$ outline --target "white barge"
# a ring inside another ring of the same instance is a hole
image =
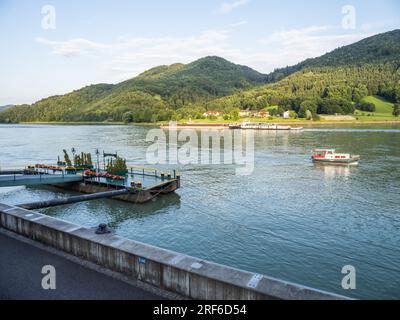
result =
[[[230,130],[231,129],[240,129],[247,130],[245,129],[257,130],[273,130],[278,131],[276,130],[282,131],[286,131],[295,130],[300,131],[298,130],[303,130],[303,127],[293,127],[284,125],[280,125],[271,123],[260,123],[244,122],[240,124],[233,124],[229,125]]]

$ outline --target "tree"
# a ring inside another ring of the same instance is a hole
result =
[[[278,115],[278,110],[275,108],[273,108],[269,110],[270,116],[273,116],[271,117],[276,116]]]
[[[328,98],[330,96],[330,92],[329,87],[325,87],[321,96],[323,98]]]
[[[352,96],[352,101],[356,102],[360,102],[362,98],[368,95],[368,90],[366,86],[361,84],[354,88],[353,87]]]
[[[66,150],[65,149],[63,150],[64,156],[64,160],[67,166],[72,166],[72,163],[68,154]]]
[[[122,119],[124,123],[129,123],[133,122],[133,117],[132,112],[127,112],[123,114]]]
[[[317,112],[317,108],[318,106],[316,101],[314,100],[306,100],[301,103],[300,108],[298,113],[298,117],[301,118],[307,118],[307,111],[310,111],[311,113],[315,113]]]
[[[278,107],[277,111],[277,115],[282,116],[283,116],[283,115],[285,111],[282,107]]]
[[[376,110],[376,105],[370,102],[361,101],[363,102],[358,103],[356,106],[357,109],[362,111],[371,112],[375,112]]]
[[[398,103],[400,103],[400,84],[397,84],[397,85],[394,90],[394,101]]]
[[[240,109],[238,108],[233,108],[235,109],[231,110],[230,114],[229,112],[230,118],[232,120],[237,121],[239,118]]]
[[[344,99],[338,98],[328,98],[324,99],[321,99],[318,104],[317,114],[353,114],[355,110],[354,106],[351,102]]]
[[[398,117],[400,114],[400,104],[396,103],[398,104],[394,104],[393,109],[393,116]]]
[[[290,118],[294,119],[298,118],[298,115],[295,111],[291,110],[290,109],[289,114]]]
[[[301,106],[298,113],[298,117],[301,118],[306,118],[307,115],[306,114],[308,110],[305,106]]]

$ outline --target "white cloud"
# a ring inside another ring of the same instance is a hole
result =
[[[209,55],[218,55],[225,56],[234,50],[229,47],[227,42],[230,37],[232,30],[208,30],[194,36],[182,37],[140,37],[130,38],[126,37],[118,39],[116,42],[107,44],[94,42],[86,39],[74,39],[63,41],[53,41],[42,38],[37,38],[36,42],[49,46],[53,54],[70,58],[84,55],[90,58],[94,56],[102,61],[101,66],[104,74],[104,78],[110,78],[112,82],[116,82],[130,78],[147,69],[162,64],[170,64],[179,62],[188,63],[196,59]]]
[[[73,39],[68,41],[53,41],[43,38],[36,38],[35,40],[38,42],[52,47],[53,53],[67,57],[71,57],[86,54],[93,51],[100,49],[106,48],[107,46],[103,44],[98,43],[88,40],[80,38]]]
[[[307,58],[319,56],[338,47],[355,42],[373,34],[368,32],[352,33],[341,33],[342,29],[331,26],[311,26],[306,28],[278,31],[258,41],[254,48],[236,47],[231,43],[235,30],[232,25],[225,29],[217,30],[208,30],[194,36],[182,37],[128,37],[118,38],[114,43],[98,43],[90,40],[78,38],[65,41],[53,41],[42,38],[35,39],[40,43],[49,46],[54,54],[66,57],[74,57],[83,55],[90,59],[96,57],[96,68],[103,76],[98,82],[117,82],[131,78],[148,69],[161,64],[188,63],[204,56],[215,55],[223,57],[233,62],[249,66],[261,72],[268,73],[276,68],[295,64]],[[245,21],[235,24],[244,25]]]
[[[360,28],[363,31],[368,31],[380,29],[386,29],[384,30],[393,29],[399,28],[400,24],[400,19],[387,19],[389,20],[384,20],[366,23],[363,23]]]
[[[370,36],[377,34],[372,32],[342,33],[337,32],[343,30],[338,27],[330,26],[313,26],[305,28],[274,32],[269,36],[259,40],[260,43],[268,46],[268,48],[272,48],[270,55],[271,61],[278,59],[282,62],[277,65],[292,65],[308,58],[320,56],[337,48],[353,43]]]
[[[239,22],[228,25],[233,28],[239,27],[245,25],[249,24],[248,23],[248,21],[239,21]]]
[[[235,9],[247,4],[251,0],[233,0],[235,1],[226,2],[222,3],[220,7],[220,13],[225,14],[229,13]]]

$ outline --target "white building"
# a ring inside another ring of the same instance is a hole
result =
[[[283,115],[283,118],[286,119],[290,119],[291,118],[290,115],[290,111],[285,111]]]

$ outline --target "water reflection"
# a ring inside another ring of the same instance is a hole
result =
[[[112,229],[119,229],[122,224],[128,220],[135,219],[144,219],[154,215],[173,212],[180,209],[181,205],[181,199],[179,195],[175,193],[165,195],[161,195],[149,202],[144,204],[136,204],[113,199],[106,199],[83,202],[76,204],[63,206],[62,210],[58,207],[43,209],[42,212],[48,215],[60,218],[64,217],[65,215],[70,216],[76,214],[80,215],[79,212],[85,212],[92,217],[87,217],[89,220],[92,227],[100,223],[107,223]]]
[[[277,132],[263,131],[255,132],[255,170],[251,176],[235,176],[235,165],[162,165],[162,170],[178,169],[182,174],[182,188],[175,194],[163,196],[145,205],[138,205],[107,199],[58,207],[41,211],[64,220],[88,227],[94,227],[101,223],[109,223],[121,236],[239,268],[358,298],[375,298],[399,299],[400,277],[400,254],[399,187],[400,175],[400,132],[388,130],[400,127],[385,126],[380,129],[375,126],[370,130],[307,129],[302,132]],[[148,144],[145,140],[149,127],[135,126],[0,126],[0,166],[22,167],[27,164],[54,160],[63,148],[92,151],[99,147],[116,151],[128,158],[132,164],[143,165]],[[0,203],[15,204],[69,196],[63,189],[23,188],[0,191]],[[359,167],[312,164],[310,157],[311,149],[330,146],[340,151],[362,155]],[[357,291],[342,292],[340,269],[347,264],[355,265],[359,269]],[[316,276],[315,270],[324,270]]]
[[[347,165],[349,164],[343,165],[334,164],[326,163],[325,164],[319,163],[314,163],[315,168],[323,173],[326,179],[333,179],[337,177],[343,177],[348,178],[350,175],[352,170],[355,169],[355,166]]]

